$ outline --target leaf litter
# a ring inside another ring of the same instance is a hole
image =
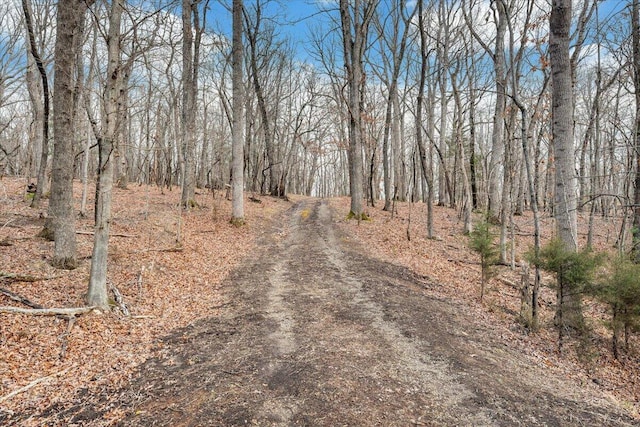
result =
[[[0,420],[10,420],[13,413],[40,413],[45,409],[67,408],[87,393],[126,387],[135,370],[144,360],[163,351],[160,337],[202,318],[213,316],[230,301],[219,285],[233,268],[250,253],[268,221],[291,205],[285,201],[264,197],[261,203],[245,203],[248,226],[237,228],[229,224],[230,202],[204,191],[196,197],[200,207],[190,213],[178,210],[179,191],[132,185],[126,190],[115,189],[108,280],[120,290],[132,315],[128,318],[117,312],[79,316],[69,331],[66,319],[0,313],[0,398],[36,382],[28,389],[0,403]],[[456,210],[435,207],[436,239],[426,239],[424,205],[399,203],[394,217],[378,208],[369,208],[370,222],[338,221],[348,237],[361,242],[373,256],[408,267],[419,277],[424,277],[424,293],[464,303],[465,309],[498,340],[526,355],[533,364],[549,370],[577,384],[605,394],[637,415],[640,404],[640,362],[637,337],[632,337],[632,351],[620,362],[614,360],[609,349],[610,334],[606,327],[607,312],[602,305],[588,300],[584,306],[594,332],[588,353],[576,343],[558,355],[553,325],[554,291],[549,285],[552,279],[545,276],[541,298],[542,326],[538,333],[529,334],[518,322],[519,292],[512,286],[520,281],[519,271],[500,266],[498,275],[491,280],[484,304],[479,303],[480,266],[476,255],[469,250]],[[3,178],[0,188],[0,272],[45,279],[27,282],[0,277],[0,286],[45,307],[74,307],[84,305],[92,243],[92,212],[77,220],[79,269],[60,272],[49,265],[53,244],[35,236],[44,223],[45,209],[30,209],[24,199],[25,180]],[[532,243],[532,218],[527,215],[516,217],[516,263],[522,263],[522,255]],[[595,247],[610,250],[617,233],[615,222],[598,219]],[[338,213],[348,212],[348,198],[330,200]],[[117,421],[123,414],[116,408],[103,416],[105,422]],[[543,219],[544,237],[554,234],[552,218]],[[0,305],[22,306],[1,294]],[[586,218],[580,218],[582,244],[586,238]],[[41,425],[41,420],[25,420],[20,425]],[[409,217],[411,241],[406,240]],[[61,359],[63,345],[67,350]]]

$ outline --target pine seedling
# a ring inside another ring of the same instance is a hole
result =
[[[469,244],[470,248],[480,255],[481,269],[481,283],[480,302],[482,302],[484,296],[486,284],[493,274],[493,267],[497,261],[498,257],[498,250],[494,242],[495,237],[491,230],[489,223],[485,219],[481,222],[476,224],[469,236]]]

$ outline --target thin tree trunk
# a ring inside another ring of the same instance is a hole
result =
[[[182,97],[181,126],[182,156],[182,182],[181,205],[187,209],[195,206],[195,134],[196,130],[195,109],[195,88],[193,47],[194,49],[192,18],[193,8],[197,7],[197,3],[193,4],[191,0],[182,0],[183,49],[182,54]]]
[[[29,91],[32,103],[34,114],[34,124],[36,128],[35,134],[39,143],[34,140],[34,145],[40,146],[40,160],[37,175],[37,182],[36,191],[30,207],[38,208],[47,183],[46,174],[48,159],[48,155],[50,98],[48,80],[45,68],[40,54],[37,48],[33,25],[32,14],[33,16],[30,0],[22,0],[22,6],[25,18],[29,42],[28,47],[28,52],[35,62],[41,79],[41,86],[34,81],[29,87]],[[38,87],[42,87],[42,100],[36,92]]]
[[[633,216],[633,255],[635,262],[640,263],[640,0],[633,0],[632,5],[632,29],[633,51],[634,84],[635,92],[635,129],[633,143],[635,151],[635,159],[636,167]]]
[[[239,225],[244,224],[244,202],[243,198],[244,178],[244,98],[243,75],[243,46],[242,42],[243,26],[243,0],[233,0],[232,20],[233,29],[232,52],[232,76],[232,112],[233,110],[232,126],[232,223]]]
[[[427,162],[427,151],[423,139],[422,116],[422,112],[424,100],[424,92],[427,74],[428,64],[427,42],[424,25],[423,0],[418,0],[418,28],[420,35],[421,69],[418,87],[418,96],[416,104],[416,143],[418,147],[421,164],[422,173],[427,185],[427,196],[425,201],[427,206],[427,237],[430,239],[434,238],[433,221],[433,178],[431,172],[433,166],[428,163],[432,161],[431,156]],[[431,115],[430,122],[434,119]]]
[[[107,279],[107,266],[110,224],[111,220],[111,206],[114,176],[114,163],[116,159],[114,151],[115,146],[114,141],[118,134],[119,120],[119,106],[123,83],[122,66],[120,55],[121,21],[124,0],[113,0],[109,18],[107,79],[103,113],[103,121],[105,129],[99,141],[99,158],[98,177],[96,193],[96,219],[90,275],[87,298],[88,305],[108,308]]]
[[[350,215],[360,220],[363,216],[362,202],[363,198],[363,164],[362,141],[362,124],[361,117],[363,110],[362,99],[363,79],[364,75],[362,62],[367,45],[368,28],[374,13],[376,2],[369,0],[355,0],[353,7],[353,14],[350,13],[350,2],[346,0],[340,0],[340,8],[343,48],[344,62],[347,77],[348,95],[349,135],[349,161],[351,204]]]

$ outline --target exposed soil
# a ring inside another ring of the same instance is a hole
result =
[[[419,426],[486,425],[613,426],[638,425],[636,421],[609,400],[569,380],[552,376],[509,348],[473,320],[462,305],[432,296],[426,289],[439,286],[400,267],[371,258],[364,247],[356,245],[336,228],[327,202],[318,200],[302,200],[286,213],[263,238],[255,255],[234,271],[223,287],[229,294],[229,303],[218,316],[197,322],[166,337],[157,356],[142,365],[128,389],[78,397],[78,406],[58,413],[57,418],[64,425],[102,425],[104,412],[123,409],[126,417],[120,424],[146,426],[217,426],[248,425],[275,426],[305,425],[332,426]]]

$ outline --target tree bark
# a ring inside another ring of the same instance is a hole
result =
[[[50,98],[48,80],[47,74],[40,54],[37,47],[33,25],[32,14],[33,16],[30,0],[22,0],[22,4],[29,43],[28,44],[29,62],[34,61],[41,79],[41,83],[39,85],[35,77],[30,78],[30,72],[27,70],[27,80],[30,97],[33,109],[34,126],[35,128],[33,134],[35,138],[32,145],[40,147],[40,159],[37,174],[37,182],[36,191],[30,207],[36,208],[39,207],[42,196],[46,187],[46,172],[48,160]],[[41,87],[42,93],[42,99],[38,91]]]
[[[574,111],[570,48],[570,37],[572,4],[571,0],[553,0],[550,18],[550,56],[552,76],[552,133],[556,167],[555,178],[555,199],[554,209],[558,237],[562,242],[566,250],[577,251],[577,178],[575,170],[574,127],[573,115]],[[581,328],[582,322],[581,300],[580,295],[568,294],[560,280],[558,292],[558,313],[557,320],[561,331],[567,328]]]
[[[113,189],[114,163],[116,161],[114,141],[117,137],[120,117],[119,110],[121,99],[123,81],[120,44],[121,34],[121,20],[124,0],[113,0],[111,6],[107,43],[108,57],[106,87],[103,111],[103,123],[105,130],[98,142],[99,146],[99,158],[98,177],[96,193],[95,232],[87,299],[87,304],[104,308],[108,308],[107,279],[107,267],[112,194]]]
[[[182,0],[182,23],[183,27],[182,56],[182,99],[181,122],[182,158],[182,182],[181,205],[188,210],[195,205],[195,135],[196,131],[195,108],[195,102],[196,96],[194,74],[194,59],[193,50],[194,46],[193,39],[192,13],[197,4],[192,4],[192,0]]]
[[[363,57],[367,46],[368,28],[373,16],[377,2],[366,0],[355,0],[351,9],[349,0],[340,0],[340,9],[344,62],[348,91],[347,103],[349,122],[349,169],[351,204],[350,216],[359,219],[363,219],[363,176],[362,125],[361,116],[363,112],[362,92],[364,84]]]
[[[430,239],[434,238],[433,221],[433,178],[430,172],[432,168],[431,161],[431,156],[427,157],[428,155],[424,142],[423,137],[422,113],[424,101],[424,92],[427,75],[428,63],[427,43],[424,25],[423,0],[418,0],[418,30],[420,33],[420,45],[421,71],[419,76],[418,91],[418,95],[416,105],[416,141],[419,151],[422,173],[427,185],[427,196],[425,201],[427,205],[427,237]]]
[[[54,54],[55,62],[53,110],[54,142],[52,165],[52,178],[50,202],[48,212],[48,223],[45,227],[53,236],[55,244],[52,264],[58,268],[73,269],[77,266],[76,251],[75,217],[73,205],[73,172],[74,160],[73,143],[75,139],[74,118],[75,73],[77,57],[75,47],[82,36],[83,23],[88,6],[88,2],[81,0],[60,0],[58,4],[55,49]]]
[[[568,0],[553,0],[550,18],[550,55],[552,74],[552,132],[556,166],[555,201],[554,209],[556,220],[558,236],[568,250],[577,250],[577,209],[576,191],[577,179],[575,171],[574,126],[573,116],[574,112],[573,95],[573,89],[571,81],[571,67],[569,51],[572,1]]]
[[[636,263],[640,263],[640,0],[633,0],[632,5],[632,32],[633,54],[633,62],[635,97],[635,124],[634,141],[636,169],[635,174],[634,206],[633,211],[633,257]]]
[[[243,0],[233,0],[232,20],[233,29],[232,52],[232,93],[232,112],[233,110],[232,138],[232,223],[239,225],[244,224],[244,203],[243,199],[244,175],[244,97],[243,74],[243,47],[242,43],[243,25]]]

